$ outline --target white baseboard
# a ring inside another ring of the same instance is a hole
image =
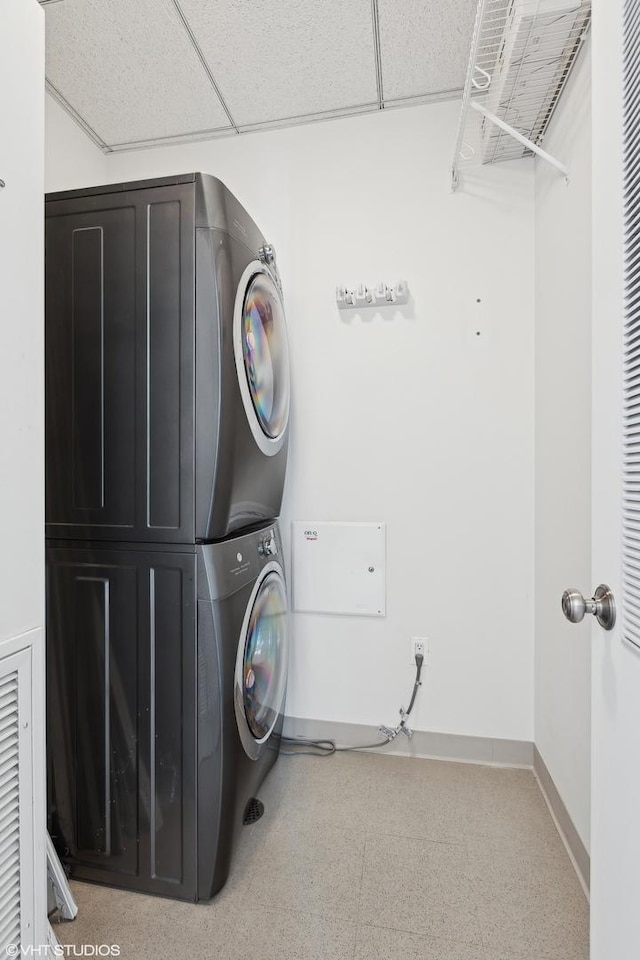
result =
[[[533,764],[534,772],[542,793],[547,803],[559,833],[565,845],[586,895],[589,896],[590,882],[590,856],[580,836],[537,747],[534,747],[534,760]]]
[[[532,768],[534,744],[530,742],[415,731],[411,739],[402,735],[375,752],[399,756],[446,760],[504,766]],[[332,739],[340,746],[357,747],[378,742],[382,739],[377,727],[363,724],[342,723],[304,718],[285,717],[284,735],[288,737],[310,739]]]

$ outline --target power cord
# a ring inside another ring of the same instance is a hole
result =
[[[291,756],[303,755],[324,757],[333,755],[337,752],[344,752],[367,749],[374,749],[386,746],[402,733],[410,739],[413,733],[406,721],[413,708],[419,688],[422,684],[421,675],[424,658],[423,654],[415,654],[416,675],[409,705],[406,711],[400,706],[400,722],[394,729],[383,725],[379,729],[385,738],[379,742],[345,747],[338,747],[333,739],[321,739],[317,740],[297,738],[281,737],[280,743],[292,749],[280,749],[280,753]]]

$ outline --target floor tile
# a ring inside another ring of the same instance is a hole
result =
[[[354,954],[356,935],[356,924],[337,919],[290,911],[267,910],[261,914],[245,910],[245,924],[238,943],[239,953],[232,953],[233,960],[309,960],[351,960]],[[219,960],[228,960],[227,954],[219,954]]]
[[[250,901],[264,907],[272,906],[284,910],[290,909],[326,917],[353,921],[357,919],[364,855],[364,840],[336,830],[328,831],[315,827],[291,829],[286,821],[269,833],[253,863],[253,879],[249,893]]]
[[[119,946],[122,960],[174,960],[184,957],[215,957],[221,960],[255,960],[256,955],[265,960],[350,960],[354,951],[356,924],[339,920],[257,906],[246,899],[234,902],[218,900],[208,904],[194,904],[120,892],[88,884],[75,883],[73,888],[79,907],[78,917],[74,922],[55,924],[55,931],[61,943],[79,946],[83,944]]]
[[[488,950],[480,945],[470,945],[449,940],[437,939],[401,931],[370,926],[360,926],[357,931],[355,960],[529,960],[529,953],[499,952]]]
[[[503,791],[499,782],[459,796],[455,802],[456,811],[460,825],[461,836],[470,839],[499,841],[518,849],[522,855],[527,856],[533,852],[535,856],[565,859],[567,854],[546,804],[539,791]]]
[[[389,835],[455,842],[464,842],[457,808],[453,801],[458,798],[459,790],[453,764],[350,753],[322,759],[319,763],[312,758],[293,759],[292,763],[298,765],[299,783],[295,783],[296,772],[292,767],[293,785],[279,797],[292,830],[304,829],[313,825],[326,830],[338,829],[359,837]]]
[[[469,871],[476,881],[476,897],[484,946],[506,949],[527,949],[532,960],[588,960],[588,905],[582,889],[568,859],[523,858],[513,851],[492,847],[487,853],[478,845],[471,845],[469,857]]]
[[[363,829],[367,837],[392,836],[446,843],[464,844],[466,840],[455,805],[437,797],[430,797],[426,795],[423,801],[413,798],[392,803],[372,799],[365,805]]]
[[[360,923],[375,925],[468,943],[481,943],[481,929],[473,897],[473,882],[468,875],[466,846],[396,837],[380,837],[366,841],[360,912]]]
[[[326,757],[300,756],[281,756],[274,769],[281,781],[284,795],[289,799],[299,797],[327,802],[339,799],[362,799],[369,796],[372,782],[375,780],[377,767],[369,754],[354,752],[343,752]]]
[[[347,798],[328,801],[324,799],[307,798],[299,796],[283,805],[283,814],[289,831],[295,833],[305,833],[311,831],[322,831],[330,834],[337,831],[350,837],[363,839],[371,829],[372,811],[371,801],[367,799]],[[278,822],[278,829],[282,826]]]
[[[405,797],[414,794],[421,794],[432,789],[437,789],[440,793],[449,792],[453,794],[458,792],[460,783],[460,768],[466,765],[441,761],[418,760],[411,758],[382,756],[369,759],[372,766],[372,795],[394,799],[401,795]]]
[[[278,764],[281,781],[280,792],[276,798],[278,823],[286,822],[288,829],[295,832],[319,829],[329,832],[336,830],[358,837],[364,837],[367,832],[367,817],[372,777],[372,771],[366,754],[345,753],[324,757],[309,757],[305,756],[283,757]]]

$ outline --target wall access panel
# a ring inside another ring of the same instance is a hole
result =
[[[385,528],[385,523],[341,523],[306,521],[293,521],[292,530],[293,608],[298,611],[381,617],[386,613]]]

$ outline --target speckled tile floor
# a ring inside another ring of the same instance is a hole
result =
[[[588,960],[588,904],[531,772],[367,754],[346,753],[327,758],[281,757],[260,793],[267,809],[261,821],[247,828],[228,883],[213,904],[193,905],[78,883],[72,885],[80,908],[77,921],[54,926],[61,944],[119,944],[122,960],[257,960]]]

